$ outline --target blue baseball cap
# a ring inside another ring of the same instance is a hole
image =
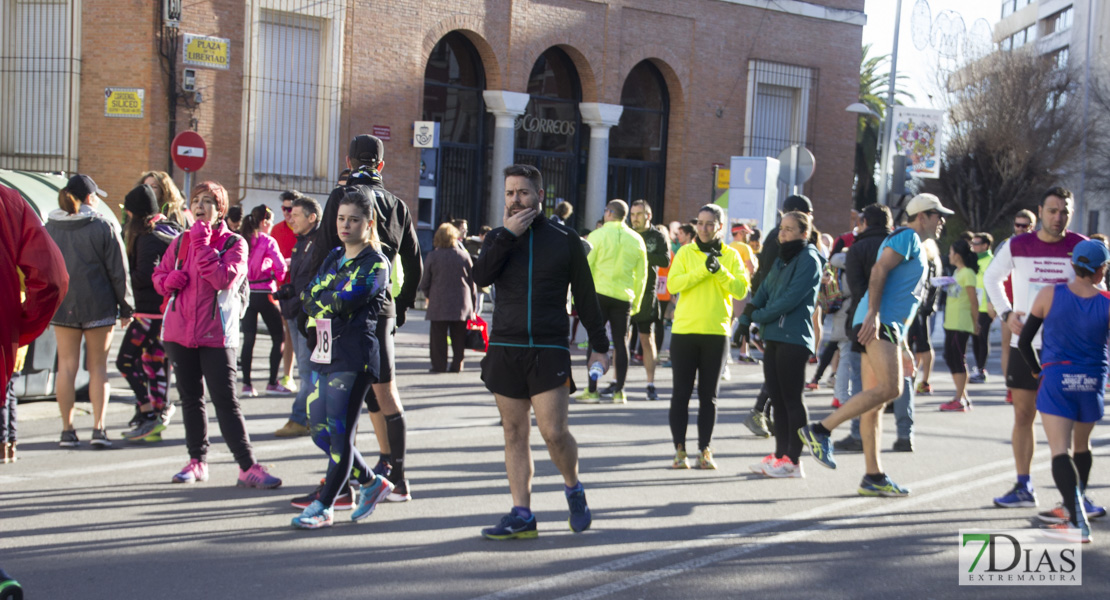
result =
[[[1075,246],[1072,253],[1072,263],[1093,273],[1098,268],[1110,261],[1110,251],[1103,242],[1096,240],[1084,240]]]

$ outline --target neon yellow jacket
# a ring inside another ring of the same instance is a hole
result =
[[[601,228],[590,233],[587,239],[593,247],[587,257],[592,274],[596,293],[630,303],[633,313],[638,311],[644,294],[647,275],[647,251],[642,237],[622,221],[608,221]]]
[[[671,294],[680,294],[675,310],[672,333],[679,334],[692,334],[729,335],[733,298],[742,299],[749,291],[749,276],[738,252],[729,246],[723,246],[720,259],[721,269],[714,274],[709,273],[705,265],[707,255],[694,242],[681,247],[675,257],[668,274],[667,287]]]

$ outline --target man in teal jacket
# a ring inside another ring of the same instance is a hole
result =
[[[647,275],[647,253],[643,238],[623,222],[628,212],[628,206],[623,200],[612,200],[607,204],[603,219],[604,225],[590,234],[587,239],[593,248],[587,257],[590,266],[599,303],[605,320],[609,323],[614,346],[616,378],[604,391],[599,394],[596,380],[590,379],[588,390],[578,397],[578,402],[599,403],[602,395],[611,398],[614,404],[626,403],[624,388],[628,365],[628,336],[631,307],[640,307],[644,292]]]

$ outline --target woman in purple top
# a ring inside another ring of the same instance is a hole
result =
[[[1094,425],[1104,414],[1103,398],[1108,369],[1107,338],[1110,331],[1110,296],[1095,286],[1105,277],[1110,254],[1102,242],[1087,239],[1074,246],[1071,262],[1076,276],[1072,282],[1045,287],[1038,292],[1019,339],[1018,348],[1035,375],[1041,376],[1036,402],[1052,455],[1052,475],[1063,500],[1062,505],[1037,516],[1050,529],[1079,529],[1084,543],[1091,541],[1088,518],[1105,516],[1107,510],[1094,504],[1085,494],[1092,461],[1090,438]],[[1032,343],[1043,322],[1044,330],[1039,356]]]
[[[242,321],[242,329],[244,336],[241,358],[243,386],[241,396],[252,397],[257,395],[251,381],[251,372],[258,317],[262,317],[272,340],[272,346],[269,359],[269,377],[266,391],[282,394],[293,393],[278,382],[278,374],[283,348],[283,328],[280,308],[272,296],[277,290],[277,282],[285,278],[288,266],[274,238],[269,235],[272,227],[273,213],[267,206],[259,205],[243,218],[239,232],[248,243],[248,277],[250,292],[248,306]]]

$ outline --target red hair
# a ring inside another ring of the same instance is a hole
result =
[[[212,181],[205,181],[199,183],[193,187],[190,197],[190,201],[198,195],[205,192],[211,193],[215,197],[217,206],[217,212],[221,218],[225,216],[229,207],[229,203],[226,189],[219,183]]]

